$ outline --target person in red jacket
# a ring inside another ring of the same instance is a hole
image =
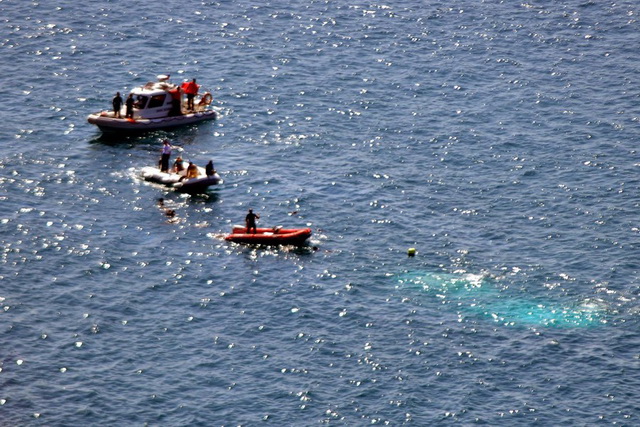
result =
[[[172,105],[169,116],[177,116],[182,114],[181,109],[181,88],[177,86],[173,89],[169,90],[169,92],[172,98]]]
[[[182,88],[184,92],[187,96],[187,109],[193,112],[194,108],[194,98],[198,93],[199,87],[196,83],[196,79],[194,79],[190,82],[182,83]]]

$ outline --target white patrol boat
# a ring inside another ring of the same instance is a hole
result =
[[[104,133],[138,133],[171,128],[216,119],[216,113],[211,107],[212,95],[208,92],[196,97],[193,103],[194,109],[188,110],[185,93],[181,87],[169,82],[170,75],[159,75],[156,82],[149,82],[142,86],[133,88],[128,96],[124,97],[118,116],[113,110],[94,113],[88,116],[88,122],[97,126]],[[127,97],[131,97],[134,104],[132,110],[132,117],[126,117],[127,107]]]

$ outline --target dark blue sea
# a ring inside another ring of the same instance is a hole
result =
[[[0,426],[15,426],[448,425],[640,425],[640,110],[639,3],[634,1],[330,1],[167,0],[163,2],[0,0],[0,144]],[[169,73],[174,83],[195,78],[213,97],[219,120],[166,132],[106,138],[86,120],[88,114],[110,108],[112,96],[155,79]],[[158,162],[163,138],[170,138],[176,153],[202,166],[211,159],[225,182],[201,195],[189,196],[140,180],[138,170]],[[312,240],[303,248],[240,247],[222,239],[250,208],[260,214],[259,226],[312,227]],[[171,220],[157,202],[160,197],[177,215]]]

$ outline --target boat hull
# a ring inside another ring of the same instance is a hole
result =
[[[92,114],[88,116],[88,122],[97,126],[103,133],[110,134],[131,134],[142,133],[173,128],[217,119],[215,110],[205,110],[197,112],[176,116],[146,119],[130,119],[114,118],[112,113],[104,112]]]
[[[216,173],[210,176],[206,176],[204,169],[199,167],[200,177],[196,178],[187,179],[182,175],[175,173],[171,173],[161,172],[158,168],[152,167],[146,167],[141,170],[140,175],[144,180],[165,185],[177,191],[188,193],[203,193],[211,186],[222,183],[221,177]]]
[[[225,237],[225,240],[237,243],[264,245],[288,245],[299,246],[303,245],[312,234],[311,228],[291,229],[284,229],[279,227],[271,228],[257,228],[256,233],[247,233],[246,227],[234,226],[233,232]]]

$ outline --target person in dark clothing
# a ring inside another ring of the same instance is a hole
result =
[[[216,171],[215,172],[214,166],[212,160],[210,160],[207,164],[205,168],[206,173],[207,177],[213,176],[214,175]]]
[[[258,219],[261,217],[257,214],[253,213],[252,209],[249,209],[248,213],[245,218],[246,228],[246,233],[250,233],[252,228],[254,234],[257,233],[256,219]]]
[[[126,112],[125,117],[133,119],[133,109],[135,101],[134,102],[133,94],[130,93],[125,102],[126,108]]]
[[[114,118],[121,118],[121,114],[120,112],[123,102],[123,100],[118,91],[112,101],[113,108],[114,112]]]

